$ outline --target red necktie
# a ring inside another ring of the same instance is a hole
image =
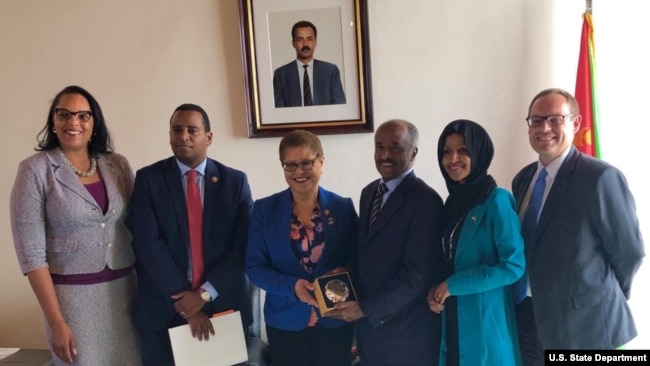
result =
[[[197,289],[200,287],[202,278],[204,273],[203,252],[202,222],[203,210],[200,192],[196,180],[198,172],[194,170],[187,171],[187,207],[191,257],[192,269],[192,289]]]

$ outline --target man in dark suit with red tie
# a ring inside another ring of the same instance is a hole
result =
[[[240,311],[244,327],[252,322],[250,303],[244,271],[244,254],[253,202],[246,175],[207,157],[207,149],[213,140],[208,115],[199,105],[183,104],[173,112],[170,122],[170,143],[174,156],[140,169],[136,175],[131,211],[127,223],[133,237],[139,283],[135,306],[134,320],[141,332],[144,365],[175,365],[167,329],[189,323],[193,336],[199,341],[207,339],[220,329],[213,329],[209,317],[215,313],[231,309]]]

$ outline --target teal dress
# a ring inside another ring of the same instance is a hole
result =
[[[513,300],[510,285],[523,275],[525,265],[523,240],[520,231],[520,223],[514,207],[514,197],[503,188],[495,188],[485,201],[471,209],[465,217],[453,258],[454,273],[446,279],[451,296],[456,296],[459,366],[521,365]],[[447,365],[447,348],[454,348],[449,343],[456,339],[446,339],[446,326],[443,326],[440,365]]]

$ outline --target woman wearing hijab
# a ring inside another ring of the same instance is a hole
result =
[[[455,120],[445,127],[438,141],[438,162],[449,192],[445,204],[441,243],[444,261],[442,266],[446,280],[431,289],[428,295],[428,301],[431,311],[444,314],[443,337],[441,346],[440,365],[499,365],[504,366],[521,364],[517,339],[513,298],[510,285],[523,275],[525,263],[523,241],[512,195],[504,189],[496,186],[496,182],[487,172],[494,154],[493,144],[485,129],[476,123],[468,120]]]

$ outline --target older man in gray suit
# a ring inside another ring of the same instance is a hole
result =
[[[523,168],[514,178],[512,186],[521,217],[525,217],[528,206],[537,206],[538,222],[528,226],[525,218],[521,228],[525,239],[528,282],[528,295],[516,307],[520,341],[524,365],[544,365],[544,349],[614,349],[630,341],[637,333],[627,301],[630,295],[632,280],[644,257],[644,248],[635,211],[635,204],[623,174],[613,166],[577,151],[572,142],[581,122],[577,101],[572,95],[562,89],[546,89],[536,95],[530,105],[527,119],[530,144],[539,155],[539,160]]]

